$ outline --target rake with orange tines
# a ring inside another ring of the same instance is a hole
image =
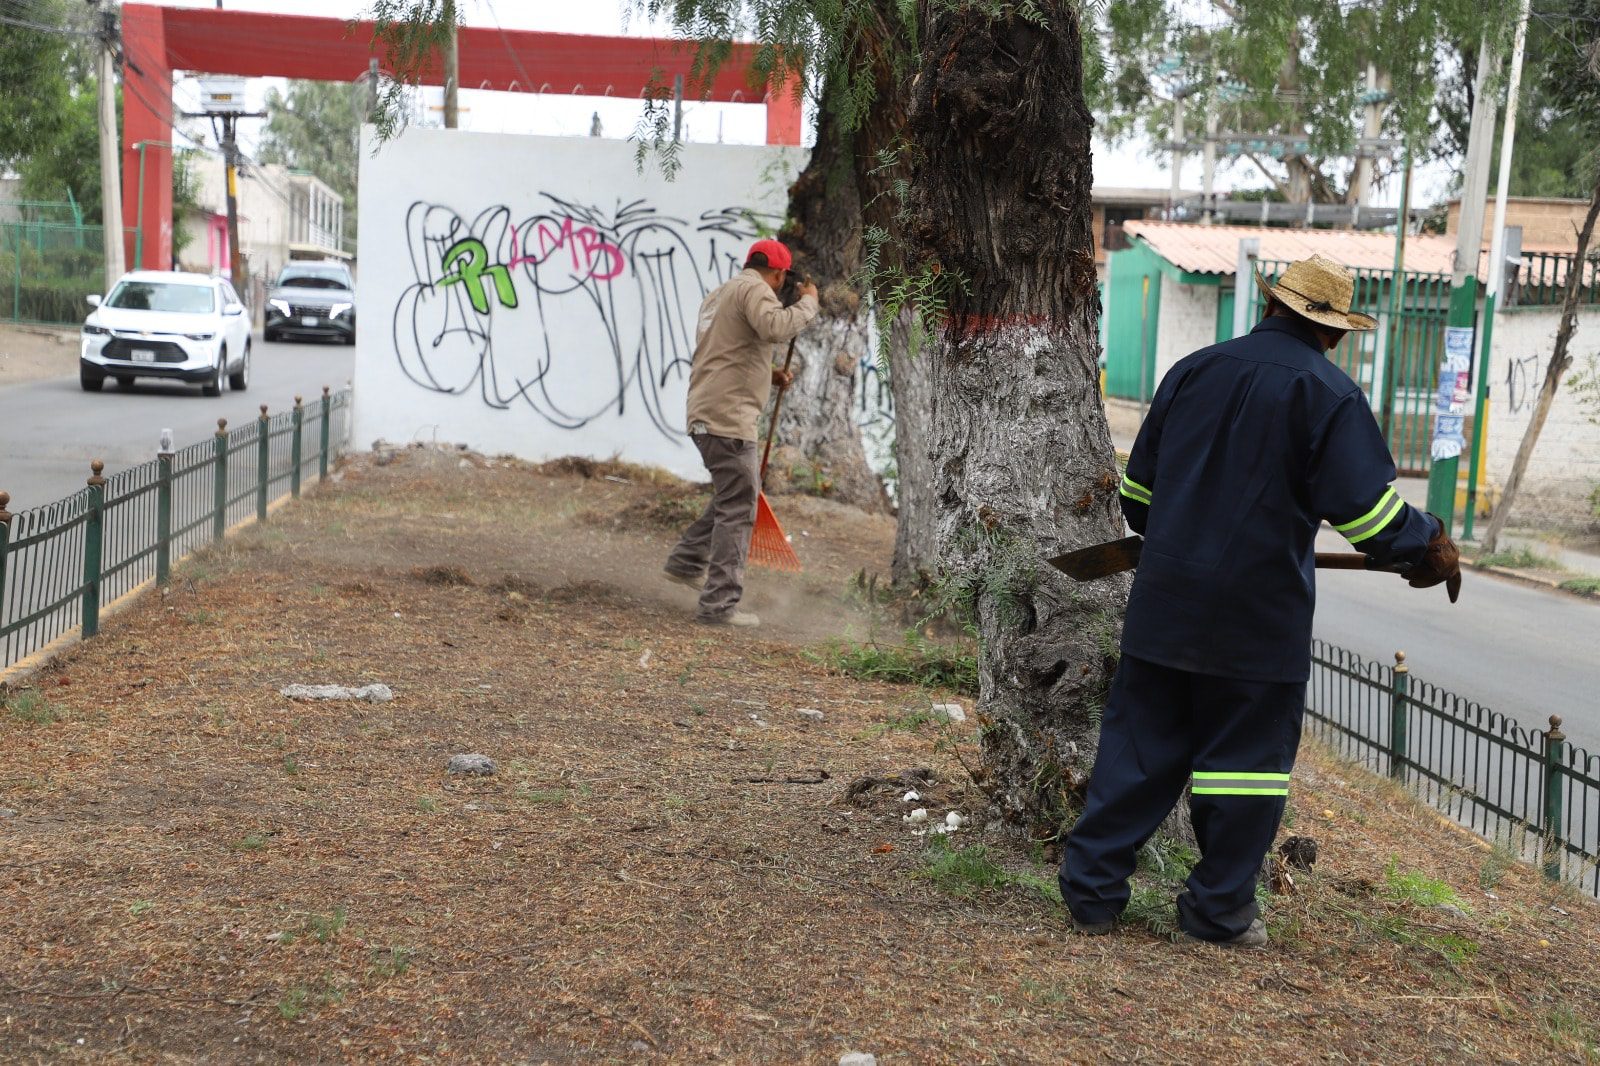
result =
[[[802,569],[800,561],[769,504],[763,490],[758,495],[755,523],[752,534],[749,558],[753,564],[779,570],[799,573]],[[788,386],[780,386],[776,397],[757,482],[763,484],[769,461],[784,392]],[[788,372],[794,353],[795,341],[791,339],[783,368],[784,373]]]

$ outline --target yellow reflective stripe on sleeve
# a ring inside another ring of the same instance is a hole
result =
[[[1288,796],[1290,774],[1271,772],[1197,772],[1193,774],[1192,793],[1201,795]]]
[[[1367,513],[1352,521],[1334,526],[1335,530],[1343,534],[1352,545],[1360,543],[1381,531],[1402,511],[1405,504],[1391,485],[1382,495],[1374,506]]]
[[[1124,474],[1120,489],[1120,494],[1137,502],[1147,505],[1151,504],[1152,490],[1136,482]]]

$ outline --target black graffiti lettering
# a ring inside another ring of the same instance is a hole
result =
[[[575,431],[608,414],[623,416],[637,403],[657,431],[670,438],[683,435],[683,413],[663,405],[663,392],[686,377],[693,357],[695,312],[703,297],[738,271],[746,245],[774,221],[752,209],[734,206],[705,211],[693,222],[661,214],[644,199],[621,203],[611,210],[542,192],[540,210],[514,223],[512,209],[501,204],[481,211],[470,221],[451,206],[417,201],[406,212],[406,229],[412,281],[396,301],[391,327],[395,356],[405,376],[424,390],[455,395],[476,393],[491,410],[531,409],[551,425]],[[475,251],[480,244],[486,254],[462,272],[462,247]]]

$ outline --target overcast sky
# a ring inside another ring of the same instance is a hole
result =
[[[637,99],[582,97],[463,90],[461,127],[483,131],[578,136],[589,134],[592,118],[598,112],[605,137],[626,138],[632,133],[642,108]],[[465,19],[470,25],[604,35],[668,36],[667,28],[624,16],[624,0],[463,0]],[[697,142],[764,143],[765,117],[763,105],[691,103],[685,107],[686,139]],[[1097,185],[1170,187],[1169,155],[1152,153],[1144,143],[1111,147],[1097,140],[1094,147],[1094,175]],[[221,0],[230,9],[348,18],[358,17],[369,6],[366,0]],[[1262,180],[1250,164],[1218,167],[1217,188],[1258,187]],[[1414,202],[1429,203],[1442,196],[1449,174],[1441,169],[1418,175]],[[181,79],[173,91],[180,108],[195,109],[200,102],[193,79]],[[1183,173],[1185,187],[1199,189],[1201,164],[1197,155],[1187,158]],[[281,79],[254,79],[250,88],[251,106],[258,106],[269,85],[284,85]],[[1374,203],[1393,206],[1398,200],[1398,181],[1392,181],[1374,195]],[[439,90],[424,90],[423,106],[430,121],[438,122]],[[260,123],[241,123],[241,141],[248,152],[253,149]],[[163,0],[166,6],[213,7],[216,0]]]

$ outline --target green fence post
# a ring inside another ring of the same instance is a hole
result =
[[[292,418],[293,432],[291,454],[291,494],[293,498],[299,498],[301,494],[301,468],[303,452],[302,437],[304,414],[302,397],[297,395],[294,399]]]
[[[319,471],[319,481],[324,482],[328,479],[329,463],[330,428],[331,408],[330,389],[327,385],[322,388],[320,440]]]
[[[1563,854],[1562,829],[1563,799],[1561,786],[1566,738],[1560,728],[1562,721],[1561,716],[1551,715],[1549,721],[1549,729],[1545,737],[1544,793],[1543,801],[1544,855],[1543,872],[1547,879],[1560,880]]]
[[[158,454],[156,582],[158,586],[167,586],[170,582],[173,469],[174,453],[165,447]],[[163,445],[167,444],[169,437],[163,436]]]
[[[258,422],[258,462],[256,491],[257,521],[263,523],[267,520],[268,489],[270,474],[270,424],[267,404],[261,404]]]
[[[1396,651],[1391,694],[1390,720],[1389,775],[1398,780],[1404,780],[1406,762],[1408,758],[1408,713],[1409,669],[1406,665],[1404,651]]]
[[[4,624],[5,588],[10,526],[12,515],[7,509],[10,499],[9,493],[0,490],[0,632],[3,632]]]
[[[85,530],[81,634],[86,639],[97,635],[98,630],[103,542],[104,510],[104,487],[106,482],[102,475],[104,467],[102,460],[95,459],[91,464],[92,474],[87,483],[89,490],[89,508]]]
[[[214,481],[215,487],[213,524],[214,540],[221,541],[225,534],[228,486],[228,474],[227,470],[229,446],[226,419],[218,419],[218,429],[214,437]]]

